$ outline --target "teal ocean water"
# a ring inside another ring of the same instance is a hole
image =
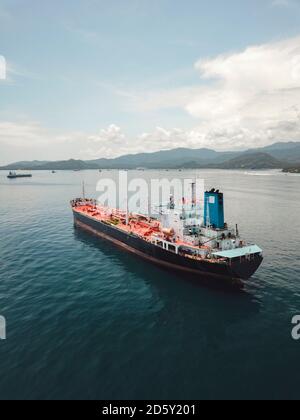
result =
[[[228,222],[238,222],[242,235],[264,248],[265,262],[242,293],[207,287],[160,269],[123,252],[110,244],[74,229],[69,200],[80,194],[81,182],[85,180],[88,195],[96,197],[95,186],[100,176],[115,176],[113,172],[100,174],[95,171],[81,172],[35,172],[32,179],[7,180],[4,172],[0,172],[0,314],[7,320],[7,339],[0,342],[0,399],[201,399],[300,398],[299,360],[300,343],[291,339],[291,318],[300,312],[299,204],[300,200],[300,176],[286,176],[276,171],[255,173],[215,171],[181,172],[180,177],[198,176],[205,179],[207,186],[220,188],[225,192],[226,218]],[[147,171],[137,176],[158,178],[161,174]],[[170,178],[180,174],[169,172]]]

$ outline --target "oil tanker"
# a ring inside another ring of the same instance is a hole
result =
[[[246,243],[241,237],[237,225],[232,229],[225,223],[224,214],[224,195],[218,190],[213,189],[205,192],[204,201],[204,206],[197,204],[195,199],[189,204],[183,199],[181,205],[176,206],[172,196],[165,209],[160,211],[159,217],[150,217],[140,214],[131,213],[117,209],[113,209],[99,205],[94,199],[78,198],[71,201],[75,226],[111,242],[117,246],[150,262],[168,269],[187,274],[200,279],[214,278],[235,285],[241,286],[253,276],[263,261],[263,251],[258,245]]]

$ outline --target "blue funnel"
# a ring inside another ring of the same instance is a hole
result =
[[[204,208],[204,225],[206,226],[210,225],[218,229],[224,229],[225,224],[224,217],[224,201],[223,194],[213,189],[209,192],[205,192]]]

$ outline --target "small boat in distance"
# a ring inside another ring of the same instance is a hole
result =
[[[6,177],[9,179],[26,178],[31,178],[32,176],[32,174],[17,174],[16,172],[12,171],[10,171],[8,176]]]

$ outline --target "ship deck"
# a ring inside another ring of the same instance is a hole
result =
[[[165,229],[159,220],[144,215],[131,213],[98,205],[96,201],[79,198],[70,202],[75,216],[75,223],[97,234],[103,230],[103,237],[138,254],[158,263],[170,266],[169,261],[180,270],[187,270],[189,266],[193,272],[198,272],[199,268],[205,267],[205,273],[209,273],[214,276],[239,278],[246,279],[250,278],[262,262],[263,258],[261,249],[254,245],[237,248],[233,250],[225,251],[214,249],[207,245],[197,246],[176,239],[174,229]],[[94,222],[98,222],[108,226],[96,227]],[[140,244],[138,240],[147,242],[147,244]],[[186,262],[183,258],[196,261]],[[174,255],[178,255],[178,260]],[[154,257],[159,254],[159,258]],[[204,272],[201,268],[199,272]]]
[[[117,210],[111,210],[109,211],[103,208],[98,207],[96,208],[92,208],[89,206],[79,206],[73,210],[77,212],[85,215],[94,219],[102,222],[107,223],[125,232],[132,233],[145,238],[155,231],[158,231],[159,226],[155,226],[151,223],[142,222],[138,220],[138,215],[129,217],[128,225],[126,222],[126,214]],[[156,222],[157,224],[160,222]]]
[[[101,222],[106,223],[128,234],[134,234],[138,236],[143,240],[151,242],[151,238],[154,237],[158,240],[167,241],[167,239],[163,233],[162,224],[156,219],[137,214],[130,214],[128,218],[128,224],[126,213],[116,209],[108,209],[100,206],[80,205],[73,208],[73,210],[88,217]],[[199,251],[199,249],[210,251],[210,248],[206,246],[199,247],[177,240],[172,240],[170,243],[179,247],[189,248],[191,250]]]

